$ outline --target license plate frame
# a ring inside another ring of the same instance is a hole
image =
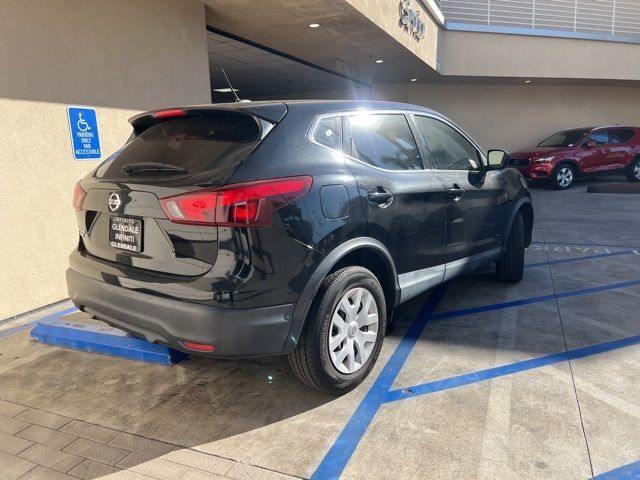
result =
[[[141,253],[143,250],[143,220],[139,218],[116,216],[109,216],[109,243],[112,248],[120,251],[132,253]]]

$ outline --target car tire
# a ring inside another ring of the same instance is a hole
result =
[[[570,188],[573,184],[575,180],[576,174],[576,169],[571,165],[567,163],[564,163],[557,166],[552,175],[551,179],[551,184],[554,189],[562,190],[566,190]]]
[[[631,164],[627,173],[627,177],[630,181],[635,182],[640,182],[640,157],[637,157]]]
[[[340,269],[325,278],[314,300],[296,348],[288,357],[289,363],[296,376],[310,387],[332,394],[343,394],[349,392],[365,379],[373,367],[380,352],[385,332],[387,316],[384,292],[375,275],[364,267],[353,266]],[[364,312],[365,302],[369,302],[367,312]],[[333,340],[335,346],[332,351],[330,344]],[[343,350],[347,353],[343,360],[339,359],[344,354]],[[374,310],[378,319],[374,320]],[[356,369],[350,373],[350,367]]]
[[[498,281],[508,283],[517,283],[521,281],[523,277],[524,265],[525,244],[524,223],[522,214],[518,211],[514,220],[506,241],[506,247],[502,257],[496,264],[496,270],[495,277]]]

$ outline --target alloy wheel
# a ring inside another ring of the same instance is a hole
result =
[[[633,173],[636,179],[640,180],[640,161],[639,161],[634,165],[633,172]]]
[[[343,295],[333,313],[329,329],[328,344],[329,352],[332,364],[341,374],[352,374],[358,371],[367,361],[373,352],[379,333],[379,322],[378,307],[374,297],[367,289],[359,287],[348,291]]]
[[[571,168],[566,166],[559,169],[556,175],[556,180],[559,186],[566,188],[572,184],[573,178],[573,172]]]

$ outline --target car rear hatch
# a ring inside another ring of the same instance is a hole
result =
[[[169,274],[187,276],[199,276],[210,270],[216,261],[218,253],[218,232],[216,226],[180,224],[169,221],[161,206],[160,199],[190,191],[221,186],[228,182],[234,171],[260,144],[271,129],[286,113],[286,105],[280,104],[282,108],[267,110],[266,114],[260,116],[260,108],[250,107],[225,109],[200,107],[167,110],[142,114],[130,119],[135,131],[127,144],[103,163],[90,178],[83,180],[79,187],[87,194],[77,215],[81,234],[81,246],[89,255],[130,267]]]

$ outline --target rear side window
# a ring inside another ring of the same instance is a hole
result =
[[[611,139],[611,143],[627,143],[634,135],[634,131],[629,129],[613,129],[608,131]]]
[[[391,170],[422,170],[423,166],[415,139],[405,116],[401,114],[360,114],[346,117],[348,124],[350,136],[350,147],[347,151],[352,157],[376,167]]]
[[[594,132],[588,137],[587,142],[592,141],[596,142],[596,144],[609,144],[609,136],[607,132],[608,131],[597,131],[595,132]]]
[[[341,150],[341,129],[340,116],[325,118],[319,121],[313,133],[313,140],[318,143],[326,147],[337,150]]]
[[[222,112],[204,116],[178,118],[163,121],[150,127],[132,140],[118,153],[101,165],[96,174],[98,177],[113,178],[124,176],[123,166],[148,162],[183,168],[190,174],[219,170],[226,170],[231,166],[240,162],[253,151],[260,141],[260,127],[254,118],[246,114],[231,112]]]

